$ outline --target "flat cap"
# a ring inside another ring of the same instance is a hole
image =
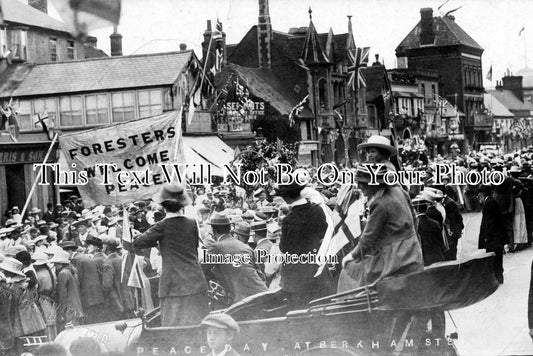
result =
[[[221,313],[219,314],[209,314],[202,320],[201,325],[208,326],[216,327],[217,328],[230,330],[238,334],[240,330],[236,321],[230,316],[226,314]]]

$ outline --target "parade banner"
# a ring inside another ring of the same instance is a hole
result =
[[[172,111],[158,116],[115,124],[76,133],[63,135],[59,138],[61,150],[67,161],[70,172],[55,172],[62,184],[67,176],[68,183],[77,185],[86,206],[118,204],[150,199],[166,181],[159,164],[185,163],[181,139],[181,111]]]

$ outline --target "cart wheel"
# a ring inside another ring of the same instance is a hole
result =
[[[348,349],[326,348],[314,348],[316,349],[311,349],[303,351],[298,355],[302,356],[362,356],[362,354]]]

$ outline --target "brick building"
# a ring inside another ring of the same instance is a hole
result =
[[[23,62],[34,63],[46,63],[106,56],[106,54],[96,48],[96,38],[90,36],[86,44],[75,39],[71,34],[72,30],[64,23],[51,17],[47,13],[47,0],[29,0],[29,6],[17,0],[1,0],[0,5],[2,12],[2,21],[0,25],[0,72],[6,69],[10,63],[19,63]]]
[[[440,96],[457,106],[459,110],[465,114],[465,119],[461,124],[464,128],[466,144],[471,144],[476,140],[484,140],[484,136],[489,133],[493,123],[488,119],[483,117],[483,93],[482,66],[481,57],[484,49],[458,25],[452,15],[434,17],[432,8],[424,8],[420,10],[421,18],[418,23],[396,48],[396,53],[399,68],[420,69],[432,70],[439,74]]]

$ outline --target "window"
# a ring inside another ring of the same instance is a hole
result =
[[[164,107],[163,111],[166,111],[173,110],[174,106],[173,105],[173,99],[170,88],[166,89],[165,89],[163,94],[164,100]]]
[[[50,122],[54,122],[55,126],[57,126],[56,120],[57,110],[57,102],[55,98],[50,98],[48,99],[38,99],[33,101],[33,111],[35,115],[40,114],[48,113],[48,117],[50,120]],[[38,129],[42,128],[39,123],[34,123],[34,127]]]
[[[14,47],[15,47],[13,55],[14,58],[18,58],[24,60],[28,59],[27,58],[27,31],[24,29],[18,29],[12,31],[12,42]]]
[[[133,92],[123,92],[119,93],[112,93],[112,122],[118,122],[127,121],[135,119],[134,104],[134,99]]]
[[[71,40],[67,40],[67,58],[71,60],[75,59],[75,41]]]
[[[96,95],[87,95],[85,98],[85,102],[86,124],[89,125],[104,124],[109,123],[109,118],[108,114],[109,106],[108,98],[107,94],[98,94]]]
[[[19,113],[18,122],[20,130],[32,130],[33,126],[31,114],[31,102],[26,100],[24,100],[19,102]]]
[[[4,55],[7,51],[8,46],[7,41],[7,31],[5,27],[0,27],[0,51],[1,51],[0,55],[4,56]]]
[[[55,38],[50,38],[49,41],[49,45],[50,61],[54,62],[58,60],[57,51],[57,39]]]
[[[155,90],[148,90],[138,91],[139,118],[143,118],[158,115],[162,113],[162,96],[160,88]]]
[[[70,96],[68,97],[60,97],[60,123],[61,127],[78,126],[83,126],[82,115],[82,103],[81,96]]]
[[[432,84],[431,87],[432,92],[432,96],[431,100],[435,101],[437,99],[436,96],[437,92],[436,94],[436,88],[435,84]]]
[[[421,90],[420,88],[421,93],[424,97],[425,99],[423,100],[427,101],[426,94],[426,90],[425,83],[421,83]]]

